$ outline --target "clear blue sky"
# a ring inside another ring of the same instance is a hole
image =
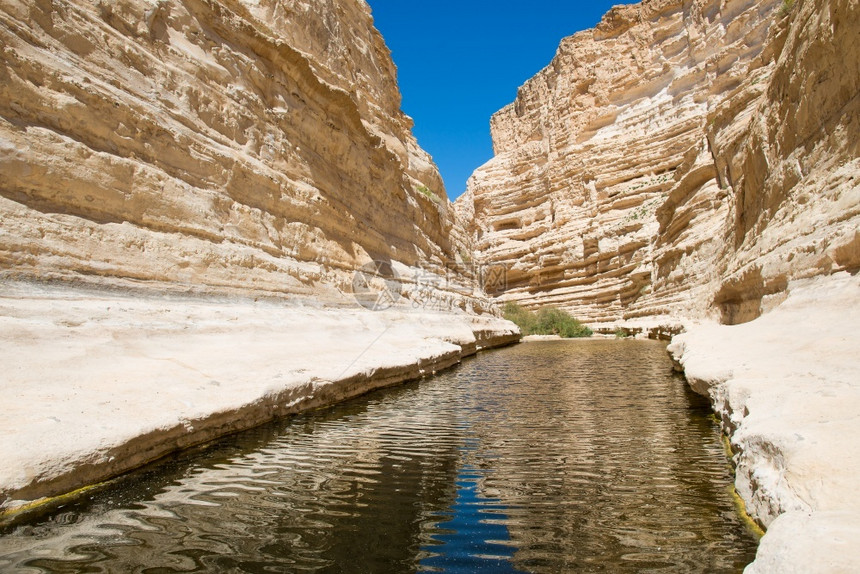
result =
[[[493,156],[488,122],[491,115],[515,99],[518,87],[550,62],[562,38],[595,25],[611,6],[622,1],[532,0],[518,1],[428,0],[369,0],[376,26],[383,35],[398,68],[398,80],[403,96],[403,110],[415,120],[414,132],[421,146],[431,154],[441,171],[449,197],[453,200],[464,191],[466,181],[473,171]]]

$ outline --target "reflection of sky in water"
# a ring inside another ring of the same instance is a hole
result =
[[[496,573],[521,573],[511,563],[516,549],[506,525],[507,517],[505,513],[506,508],[499,499],[485,496],[479,491],[479,485],[486,475],[486,471],[466,462],[460,468],[456,479],[457,495],[453,504],[445,511],[437,513],[442,519],[436,526],[432,539],[436,543],[423,545],[421,550],[431,555],[420,561],[419,571],[458,573],[491,572]],[[474,453],[478,442],[474,439],[467,439],[466,447],[460,451],[467,456]]]
[[[0,572],[314,572],[318,574],[430,572],[555,573],[559,572],[666,573],[738,573],[755,555],[755,539],[742,528],[729,493],[731,474],[715,423],[708,418],[707,400],[692,395],[682,380],[674,378],[663,344],[609,340],[583,343],[540,343],[485,353],[438,377],[249,431],[140,470],[47,516],[0,533]]]

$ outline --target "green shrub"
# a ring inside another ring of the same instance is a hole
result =
[[[783,0],[781,8],[779,9],[779,13],[780,17],[784,17],[789,14],[794,6],[794,0]]]
[[[429,199],[435,203],[440,203],[441,199],[436,193],[431,190],[426,186],[422,184],[416,187],[416,190],[421,193]]]
[[[537,322],[536,328],[542,334],[555,334],[565,338],[582,337],[592,336],[592,331],[566,312],[556,308],[549,307],[540,309],[536,314]]]
[[[542,308],[534,313],[514,303],[510,302],[503,307],[503,314],[505,318],[517,324],[524,335],[558,335],[564,338],[587,337],[593,334],[591,329],[581,323],[565,311],[552,307]]]
[[[503,308],[503,314],[504,318],[513,322],[518,326],[524,335],[532,334],[535,324],[535,314],[517,304],[512,302],[507,302]]]

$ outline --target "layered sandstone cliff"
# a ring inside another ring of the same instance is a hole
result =
[[[860,11],[852,0],[693,0],[647,0],[641,4],[614,7],[596,28],[564,39],[550,65],[520,88],[516,101],[496,114],[490,121],[496,157],[475,172],[457,209],[474,220],[471,232],[481,261],[507,267],[507,284],[496,294],[529,305],[557,304],[587,321],[614,323],[654,317],[716,317],[727,323],[747,322],[783,298],[790,280],[860,268],[860,53],[856,45]]]
[[[116,475],[176,450],[307,408],[313,408],[448,367],[481,348],[519,340],[517,327],[499,318],[458,257],[466,238],[455,220],[436,167],[411,134],[411,120],[401,112],[394,64],[363,0],[1,0],[0,11],[0,357],[4,412],[0,429],[0,521],[30,505]]]
[[[184,0],[6,0],[0,9],[0,274],[7,279],[72,280],[98,284],[239,295],[272,295],[349,302],[353,270],[374,259],[392,263],[406,277],[430,272],[442,274],[458,254],[449,206],[437,168],[411,135],[411,120],[401,112],[394,65],[364,1]]]
[[[491,121],[496,157],[476,171],[457,206],[460,216],[473,219],[471,234],[481,262],[507,268],[507,282],[499,284],[498,297],[532,306],[557,305],[592,323],[641,327],[683,323],[690,329],[669,347],[695,390],[709,396],[734,451],[737,490],[751,515],[768,531],[748,572],[852,572],[860,559],[857,471],[860,460],[860,393],[857,386],[860,345],[852,333],[860,290],[860,52],[860,4],[854,0],[646,0],[640,4],[613,8],[596,28],[563,40],[553,63],[521,87],[516,101],[496,114]]]

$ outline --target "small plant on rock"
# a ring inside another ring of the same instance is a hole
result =
[[[779,10],[779,16],[784,17],[788,15],[793,8],[795,3],[794,0],[783,0],[782,4]]]
[[[441,198],[437,194],[424,185],[420,185],[416,187],[416,190],[435,203],[441,203]]]

